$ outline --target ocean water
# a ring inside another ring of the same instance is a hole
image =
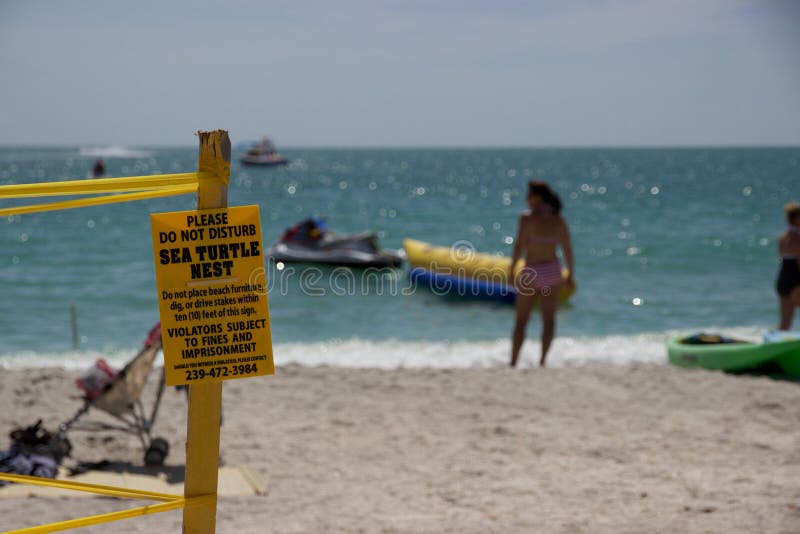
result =
[[[550,356],[554,366],[666,360],[664,340],[677,333],[711,329],[756,338],[777,324],[777,299],[773,289],[777,266],[777,237],[785,225],[781,207],[791,199],[800,200],[800,148],[734,148],[726,149],[283,149],[292,162],[284,168],[246,168],[233,161],[229,205],[259,204],[266,248],[288,227],[310,215],[322,216],[338,233],[375,230],[386,248],[400,248],[405,237],[484,252],[510,254],[519,213],[524,210],[527,180],[544,179],[562,196],[573,239],[578,290],[559,314],[558,337]],[[61,365],[83,367],[101,355],[119,364],[131,358],[158,317],[149,213],[194,209],[194,196],[186,196],[8,217],[0,220],[0,285],[6,308],[0,315],[0,366]],[[362,272],[292,266],[280,270],[268,265],[271,321],[276,364],[297,363],[379,367],[422,366],[445,367],[504,365],[514,309],[507,305],[441,297],[409,285],[404,268],[365,277]],[[109,147],[28,148],[0,148],[0,184],[85,179],[96,157],[103,157],[110,176],[187,172],[196,170],[197,148]],[[539,324],[533,315],[522,365],[536,361]],[[78,348],[73,348],[69,307],[77,310]],[[0,200],[3,207],[31,201]]]

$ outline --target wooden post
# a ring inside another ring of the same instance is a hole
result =
[[[183,517],[183,532],[189,534],[211,534],[215,533],[222,395],[222,382],[189,385],[189,389],[184,496],[188,498],[213,494],[213,503],[206,506],[185,506]],[[199,180],[197,210],[212,209],[227,207],[227,189],[230,177],[231,143],[227,132],[222,130],[199,132],[199,160],[198,164]]]

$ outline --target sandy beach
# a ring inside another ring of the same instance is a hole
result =
[[[781,533],[800,532],[800,387],[795,383],[654,365],[631,366],[537,369],[386,370],[291,366],[278,368],[274,377],[231,381],[225,384],[221,457],[226,465],[247,466],[266,481],[268,495],[219,499],[217,532],[518,532],[575,533],[702,532]],[[80,404],[73,382],[76,373],[59,369],[4,370],[0,382],[0,447],[8,447],[7,430],[42,416],[48,429],[70,416]],[[106,498],[44,498],[0,499],[0,526],[5,530],[137,506],[143,503]],[[91,433],[72,433],[73,462],[109,459],[141,466],[141,451],[135,438],[112,432]],[[181,391],[167,390],[155,434],[169,437],[172,450],[166,464],[177,470],[184,462],[186,402]],[[181,532],[181,512],[176,511],[87,528],[89,532]]]

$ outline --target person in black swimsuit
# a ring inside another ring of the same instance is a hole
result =
[[[105,166],[103,161],[101,158],[97,158],[97,159],[92,170],[92,178],[99,178],[105,176]]]
[[[779,238],[779,253],[781,257],[781,264],[776,283],[776,288],[780,302],[780,330],[791,330],[795,308],[800,306],[800,267],[798,263],[800,256],[800,204],[791,202],[785,206],[785,211],[788,228]]]

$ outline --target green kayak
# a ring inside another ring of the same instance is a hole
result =
[[[773,341],[768,339],[761,343],[736,339],[713,334],[698,333],[690,336],[671,339],[667,344],[668,356],[671,364],[683,367],[695,367],[733,372],[756,370],[765,366],[777,366],[780,372],[792,378],[800,378],[800,337],[790,336],[779,338]]]

